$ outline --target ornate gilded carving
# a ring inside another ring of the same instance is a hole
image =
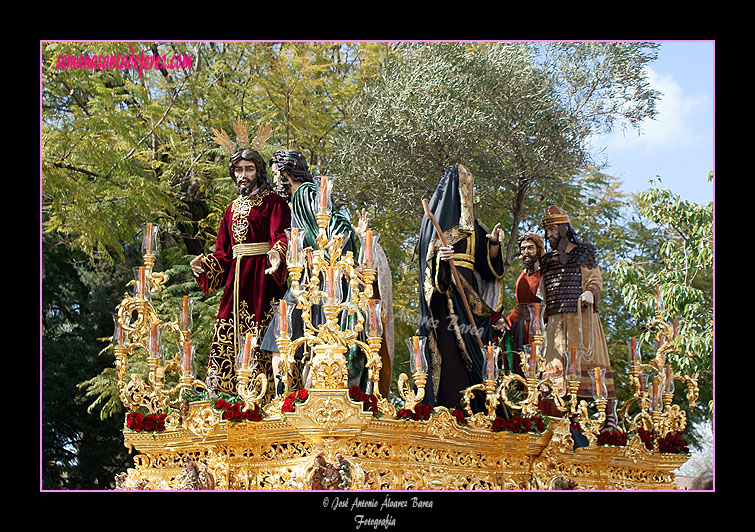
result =
[[[281,416],[284,395],[263,399],[263,379],[243,373],[240,380],[243,400],[262,403],[266,416],[260,421],[224,421],[208,400],[190,402],[187,409],[177,400],[182,390],[196,386],[210,392],[217,387],[182,376],[176,389],[164,389],[165,374],[181,370],[178,358],[149,355],[147,377],[128,372],[128,358],[148,347],[146,338],[150,325],[159,323],[184,336],[174,322],[161,323],[147,299],[125,296],[117,317],[127,339],[114,350],[121,397],[126,407],[168,412],[164,431],[139,433],[124,426],[124,444],[136,452],[133,468],[117,477],[117,489],[140,490],[187,489],[222,490],[307,489],[428,490],[674,489],[674,471],[690,457],[685,454],[666,454],[649,449],[637,434],[622,447],[596,445],[595,434],[605,415],[600,397],[595,403],[599,416],[593,420],[585,402],[557,402],[557,406],[589,428],[590,445],[575,450],[568,420],[554,417],[543,434],[492,432],[496,408],[502,403],[525,414],[534,411],[540,392],[551,383],[535,374],[487,381],[477,388],[486,394],[486,412],[468,412],[463,425],[449,409],[439,406],[427,420],[397,419],[396,407],[378,394],[379,412],[366,411],[362,402],[351,399],[347,385],[346,349],[356,345],[367,354],[370,379],[375,380],[381,365],[374,359],[380,348],[379,334],[362,343],[357,335],[364,330],[364,318],[357,320],[357,330],[341,331],[335,320],[338,312],[363,308],[371,296],[371,282],[354,301],[325,309],[326,322],[317,329],[306,321],[306,339],[313,351],[312,382],[304,401],[296,404],[293,411]],[[637,393],[635,399],[644,414],[633,419],[635,429],[646,422],[661,435],[683,429],[687,417],[666,392],[654,410],[647,408],[645,396]],[[411,391],[407,376],[401,380],[405,407],[419,403],[428,376],[414,377],[418,392]],[[293,364],[293,354],[303,340],[278,337],[284,364]],[[670,373],[661,384],[680,379],[687,384],[690,404],[698,397],[695,379]],[[310,305],[319,286],[312,276],[299,294],[301,305]],[[321,250],[329,249],[328,259],[337,262],[338,238],[325,242],[321,231]],[[505,385],[517,382],[527,394],[521,401],[513,402]],[[665,367],[664,352],[649,366],[660,374]],[[164,277],[150,274],[149,278],[159,287]],[[325,254],[318,255],[318,269],[326,266]],[[350,270],[354,264],[347,259],[340,266]],[[632,368],[633,383],[642,368]],[[299,287],[301,267],[294,282]],[[327,219],[317,218],[322,228]],[[302,315],[309,320],[307,307]]]

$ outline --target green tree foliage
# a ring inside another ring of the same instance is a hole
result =
[[[394,283],[401,287],[393,302],[398,317],[397,330],[411,330],[417,305],[416,280],[416,259],[414,248],[422,216],[421,200],[431,197],[441,173],[452,163],[463,163],[475,177],[478,195],[477,216],[491,229],[497,222],[509,230],[503,263],[508,271],[516,255],[516,240],[523,230],[540,227],[541,215],[550,202],[568,209],[579,206],[589,188],[606,190],[579,177],[581,171],[592,166],[589,139],[594,134],[609,131],[618,116],[633,121],[654,116],[657,94],[648,88],[644,66],[656,58],[656,45],[635,43],[594,44],[460,43],[413,43],[402,47],[384,60],[378,76],[368,82],[350,108],[348,121],[337,131],[334,168],[339,192],[358,206],[369,206],[376,224],[390,237],[381,240],[394,270]],[[617,203],[608,210],[609,194],[600,206],[616,220]],[[399,361],[405,361],[405,346],[396,345]]]
[[[112,487],[114,475],[124,470],[131,463],[121,438],[122,417],[111,417],[103,421],[100,416],[92,415],[90,408],[91,400],[79,384],[97,374],[113,372],[114,360],[112,353],[103,350],[104,342],[112,333],[114,311],[118,296],[130,276],[129,263],[109,263],[101,261],[94,267],[84,254],[65,245],[56,245],[55,235],[44,235],[45,252],[42,257],[42,300],[41,319],[43,327],[41,377],[42,392],[41,427],[41,482],[44,489],[107,489]]]
[[[678,331],[675,340],[675,351],[667,358],[677,372],[699,376],[702,402],[712,405],[713,313],[713,204],[694,204],[682,199],[666,188],[654,187],[636,197],[636,203],[642,223],[653,236],[652,240],[658,244],[649,249],[638,249],[638,255],[617,261],[614,270],[625,308],[634,316],[639,324],[647,323],[659,312],[662,319],[668,323],[678,322]],[[640,336],[653,347],[656,330],[638,331],[632,336]]]
[[[162,226],[159,270],[169,273],[167,287],[152,298],[161,318],[175,319],[180,295],[195,297],[193,342],[197,345],[199,377],[203,378],[220,294],[202,295],[187,265],[196,254],[212,251],[220,216],[236,194],[227,170],[228,158],[212,141],[212,128],[229,131],[237,116],[248,122],[252,136],[260,124],[272,123],[273,135],[261,152],[264,159],[282,146],[301,149],[315,173],[335,176],[335,202],[353,212],[366,206],[392,268],[397,356],[393,375],[409,369],[402,339],[414,332],[417,320],[416,237],[422,216],[421,199],[430,197],[443,170],[452,163],[464,163],[477,178],[478,215],[489,228],[500,221],[510,234],[504,253],[509,287],[520,269],[514,244],[521,231],[539,229],[543,209],[552,202],[568,210],[581,237],[599,247],[606,286],[602,310],[613,354],[640,322],[647,289],[659,282],[688,331],[703,334],[692,317],[708,311],[709,270],[685,267],[686,277],[666,275],[664,268],[700,246],[701,238],[691,229],[703,214],[683,218],[666,196],[657,193],[644,199],[653,208],[631,220],[623,217],[627,199],[617,192],[617,181],[601,173],[592,158],[589,136],[610,131],[619,116],[633,124],[654,116],[657,94],[648,88],[644,67],[655,58],[656,45],[644,43],[225,43],[209,42],[42,43],[42,93],[43,411],[43,484],[50,488],[103,488],[122,464],[119,405],[107,340],[112,333],[112,315],[139,260],[135,242],[141,224],[147,220]],[[120,54],[191,58],[190,68],[112,69],[57,67],[61,57],[116,56]],[[688,347],[701,366],[709,359],[703,344],[691,339]],[[685,237],[671,237],[659,229],[676,216]],[[621,259],[629,266],[615,272],[606,266]],[[109,464],[104,476],[93,471],[96,461]],[[619,289],[625,282],[637,287],[626,293]],[[506,294],[508,308],[513,305],[513,289]],[[679,356],[678,367],[691,362]]]
[[[277,128],[262,154],[264,158],[288,142],[325,162],[329,133],[343,121],[344,102],[358,89],[361,71],[373,76],[378,44],[241,43],[90,43],[42,43],[42,218],[44,266],[43,323],[43,394],[44,487],[103,488],[107,483],[84,469],[84,464],[94,453],[74,429],[93,435],[92,422],[120,427],[120,407],[107,342],[113,328],[111,317],[131,277],[129,268],[139,263],[132,255],[141,223],[149,221],[160,224],[163,253],[157,268],[170,276],[165,290],[152,298],[161,319],[170,320],[178,314],[177,298],[185,294],[196,297],[193,342],[197,345],[199,377],[203,377],[220,293],[202,295],[187,266],[195,254],[211,251],[220,217],[236,193],[227,172],[227,157],[212,140],[212,128],[228,130],[237,116],[248,122],[253,136],[259,124],[270,122]],[[105,321],[94,338],[91,323],[81,323],[66,315],[65,326],[58,325],[61,310],[46,310],[65,300],[68,308],[84,308],[90,296],[79,277],[90,268],[94,271],[129,263],[125,276],[114,277],[109,304],[98,310]],[[102,58],[146,55],[192,59],[189,68],[98,68],[91,66]],[[120,452],[121,438],[110,435]],[[84,357],[83,344],[95,353]],[[52,256],[62,265],[53,268]],[[81,409],[72,415],[73,404]],[[84,286],[73,292],[69,286]]]

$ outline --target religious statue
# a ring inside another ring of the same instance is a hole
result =
[[[524,267],[517,279],[515,285],[515,295],[517,306],[506,316],[499,312],[494,313],[491,318],[494,330],[494,342],[498,343],[501,333],[506,340],[511,339],[510,348],[505,351],[504,368],[509,372],[522,374],[520,355],[524,350],[524,346],[530,344],[530,321],[533,304],[542,304],[544,296],[541,283],[540,260],[545,251],[545,246],[543,240],[537,233],[527,232],[518,239],[518,247]]]
[[[310,489],[315,490],[338,490],[343,480],[340,470],[339,465],[334,464],[326,461],[323,452],[319,452],[315,457],[314,462],[314,467],[310,479]]]
[[[291,226],[304,232],[304,245],[306,255],[311,258],[311,250],[317,247],[316,239],[319,231],[315,215],[320,209],[320,198],[315,181],[309,170],[305,157],[298,150],[277,150],[270,160],[270,166],[280,195],[290,202],[292,215]],[[342,253],[355,250],[356,246],[352,227],[348,219],[339,211],[331,209],[331,216],[326,230],[329,239],[336,235],[344,235]],[[260,348],[272,354],[273,368],[275,373],[277,393],[281,394],[283,385],[279,366],[280,356],[276,342],[275,333],[278,329],[278,316],[275,315],[267,329]],[[291,336],[292,340],[303,336],[303,322],[300,309],[295,308],[297,303],[289,288],[282,297],[293,310],[290,321],[292,329]],[[347,352],[350,379],[360,380],[364,372],[363,354],[356,347]],[[302,345],[293,356],[297,362],[304,362],[294,367],[294,388],[306,388],[306,376],[302,374],[303,366],[307,364],[306,345]],[[325,321],[324,314],[320,305],[312,305],[312,324],[316,327]],[[341,295],[344,301],[348,299],[350,289],[347,278],[343,277]],[[354,319],[343,315],[341,325],[342,329],[349,327]]]
[[[180,490],[188,491],[197,490],[204,490],[211,491],[215,489],[215,480],[213,471],[208,466],[206,459],[202,459],[199,463],[193,461],[191,457],[186,457],[184,466],[179,475],[177,481]]]
[[[419,239],[419,259],[420,319],[418,335],[427,337],[426,346],[429,377],[423,402],[429,405],[439,405],[451,408],[461,408],[461,390],[482,382],[486,356],[483,349],[492,338],[491,314],[501,311],[503,302],[503,263],[500,250],[501,231],[498,224],[489,233],[476,218],[474,206],[475,185],[472,174],[462,165],[454,164],[443,173],[432,197],[426,205],[426,214],[422,221]],[[476,397],[470,405],[473,410],[481,409]]]
[[[190,263],[199,286],[205,294],[223,288],[224,292],[219,307],[214,329],[208,373],[216,375],[218,391],[229,394],[236,394],[235,371],[235,358],[239,348],[239,337],[249,332],[256,332],[266,325],[273,300],[281,297],[285,291],[287,273],[284,259],[287,246],[286,229],[290,226],[291,214],[285,200],[275,192],[267,178],[266,165],[258,151],[270,135],[261,128],[253,142],[249,143],[245,124],[238,120],[234,125],[238,143],[238,147],[223,130],[214,132],[216,141],[231,155],[228,170],[239,194],[224,211],[217,234],[215,249],[211,254],[198,256]],[[259,370],[269,371],[265,366],[270,366],[269,360],[260,360]]]
[[[545,296],[544,320],[546,324],[545,347],[546,375],[553,379],[561,393],[565,393],[564,370],[570,359],[572,348],[581,354],[581,381],[577,397],[590,401],[592,397],[592,387],[590,373],[597,367],[605,370],[604,382],[606,386],[608,406],[605,428],[609,430],[615,428],[616,417],[613,408],[615,401],[614,382],[608,350],[598,310],[603,283],[594,245],[582,242],[578,239],[567,214],[557,206],[549,206],[543,219],[543,224],[551,250],[541,258],[541,274]]]

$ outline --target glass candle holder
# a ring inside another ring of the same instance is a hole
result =
[[[367,326],[365,328],[369,337],[377,338],[382,336],[383,332],[382,313],[382,301],[378,299],[368,299],[367,316]]]
[[[537,371],[537,364],[536,349],[533,349],[532,344],[526,344],[522,346],[523,348],[524,355],[523,365],[526,373],[530,375],[534,375]]]
[[[542,313],[545,307],[537,303],[528,304],[528,308],[530,321],[530,336],[544,336],[543,319]]]
[[[607,396],[607,390],[605,382],[605,378],[606,368],[596,367],[589,371],[592,384],[593,399],[605,399]]]
[[[674,383],[672,366],[669,364],[665,364],[665,379],[664,383],[663,392],[669,394],[674,394]]]
[[[238,347],[238,351],[236,355],[236,363],[237,367],[244,370],[253,368],[256,357],[256,349],[259,344],[259,336],[254,332],[250,331],[246,333],[239,335]]]
[[[642,364],[641,351],[641,340],[635,337],[630,337],[627,343],[629,348],[628,354],[629,364],[633,366],[637,366]]]
[[[653,378],[651,385],[650,396],[650,405],[651,411],[659,412],[663,410],[663,405],[660,391],[660,387],[659,382],[657,376]]]
[[[318,185],[318,196],[319,212],[330,212],[332,208],[332,179],[326,176],[321,176]]]
[[[379,234],[370,229],[368,229],[365,233],[362,247],[360,249],[359,264],[366,268],[372,269],[374,266],[374,250],[379,238]]]
[[[159,252],[159,243],[158,238],[159,228],[158,224],[148,222],[141,225],[141,249],[142,255],[148,255],[157,256]]]
[[[337,266],[326,266],[323,271],[325,276],[324,283],[324,292],[323,301],[325,305],[339,305],[342,300],[342,281],[343,273]]]
[[[489,342],[483,351],[486,371],[485,370],[486,379],[494,381],[498,379],[499,373],[499,362],[501,350],[499,346],[496,346]]]
[[[287,261],[290,266],[303,266],[305,261],[304,250],[304,244],[305,230],[297,227],[292,227],[285,230],[288,242],[287,257],[286,256]]]
[[[193,377],[195,373],[194,363],[196,346],[195,346],[189,341],[184,341],[181,356],[181,377]]]
[[[193,313],[194,299],[184,295],[179,301],[180,309],[179,324],[181,331],[192,331],[193,325],[193,319],[192,315]]]
[[[572,382],[576,382],[581,380],[581,357],[578,353],[577,346],[571,346],[568,359],[566,376],[567,380]]]
[[[149,352],[149,356],[162,359],[164,357],[163,340],[163,335],[164,327],[160,324],[154,322],[150,324],[147,348]]]
[[[133,268],[134,280],[134,290],[133,297],[142,300],[151,301],[151,297],[149,285],[149,279],[147,273],[147,268],[143,266]]]
[[[644,373],[639,376],[639,384],[640,392],[647,392],[649,389],[649,375]]]
[[[410,370],[412,374],[422,373],[426,374],[428,369],[427,360],[425,354],[425,349],[427,337],[423,336],[413,336],[404,340],[406,342],[409,349],[409,358]]]
[[[118,320],[118,314],[113,314],[114,326],[114,330],[112,339],[112,343],[114,347],[123,347],[124,343],[124,334],[123,329],[121,325]]]
[[[276,338],[281,337],[290,338],[292,330],[291,317],[295,304],[290,303],[285,300],[280,300],[275,306],[276,318],[277,322],[274,331]]]

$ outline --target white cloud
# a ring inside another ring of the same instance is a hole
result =
[[[695,127],[694,120],[695,114],[709,103],[708,97],[704,95],[686,95],[672,74],[660,74],[648,67],[648,77],[651,87],[661,93],[661,97],[656,104],[658,113],[655,120],[646,119],[641,126],[641,135],[631,125],[624,128],[618,123],[613,133],[595,138],[592,143],[596,148],[605,147],[608,152],[631,151],[638,155],[649,155],[681,148],[687,148],[698,144],[705,140],[705,136]]]

